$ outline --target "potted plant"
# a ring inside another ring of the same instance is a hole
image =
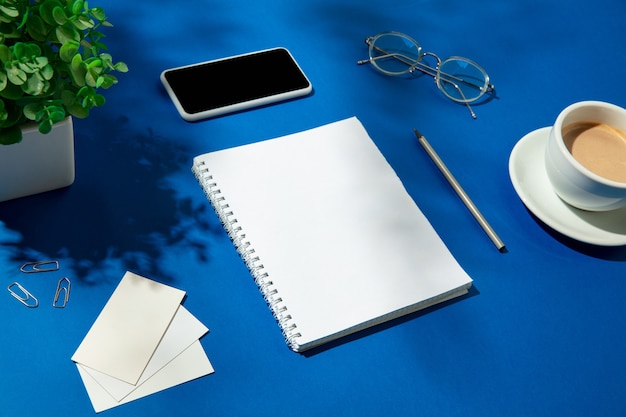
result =
[[[129,68],[122,62],[114,62],[103,41],[102,27],[111,26],[102,7],[91,7],[85,0],[0,0],[0,201],[16,197],[15,192],[8,195],[3,183],[10,181],[9,189],[23,186],[15,183],[23,176],[14,171],[21,164],[33,168],[34,148],[25,142],[31,134],[52,137],[57,129],[70,136],[71,144],[56,145],[51,138],[36,138],[37,142],[43,144],[43,165],[50,163],[49,159],[57,158],[49,152],[71,151],[72,165],[71,180],[67,186],[73,182],[73,139],[72,116],[85,119],[92,108],[103,105],[106,99],[99,92],[117,83],[116,72],[126,72]],[[23,147],[28,160],[17,162],[15,154]],[[35,175],[41,183],[47,179],[46,173],[39,172]],[[58,188],[34,184],[36,192],[45,191],[38,188]],[[28,191],[17,191],[18,196],[33,193]],[[64,182],[71,179],[66,172]]]

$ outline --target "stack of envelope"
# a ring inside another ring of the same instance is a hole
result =
[[[213,373],[213,368],[199,340],[209,330],[181,305],[186,292],[154,281],[127,271],[119,284],[74,354],[71,359],[75,362],[95,411],[100,412],[194,379]]]

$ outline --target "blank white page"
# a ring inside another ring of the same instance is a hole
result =
[[[295,351],[301,351],[341,336],[424,307],[467,291],[472,281],[455,260],[407,192],[397,176],[356,118],[352,118],[288,136],[202,155],[195,159],[196,173],[204,184],[205,190],[228,228],[237,235],[235,243],[253,271],[262,291],[268,296],[290,345]]]

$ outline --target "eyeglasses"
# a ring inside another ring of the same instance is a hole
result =
[[[378,70],[385,74],[395,76],[406,74],[413,74],[417,71],[432,76],[437,86],[444,95],[455,102],[464,103],[469,110],[472,117],[476,120],[476,116],[469,103],[476,101],[486,93],[492,93],[495,89],[494,85],[489,82],[489,77],[483,68],[468,58],[453,56],[442,61],[437,55],[431,52],[423,52],[419,43],[407,35],[396,32],[385,32],[366,38],[365,42],[369,45],[369,59],[357,61],[359,65],[370,63]],[[424,62],[427,57],[434,59],[437,64],[433,67]]]

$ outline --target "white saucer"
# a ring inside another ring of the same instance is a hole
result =
[[[579,241],[602,246],[617,246],[626,245],[626,207],[606,212],[590,212],[577,209],[563,202],[553,191],[544,166],[544,154],[550,128],[546,127],[533,131],[526,135],[516,144],[511,153],[509,161],[509,172],[512,183],[521,200],[532,213],[544,223],[562,234]]]

